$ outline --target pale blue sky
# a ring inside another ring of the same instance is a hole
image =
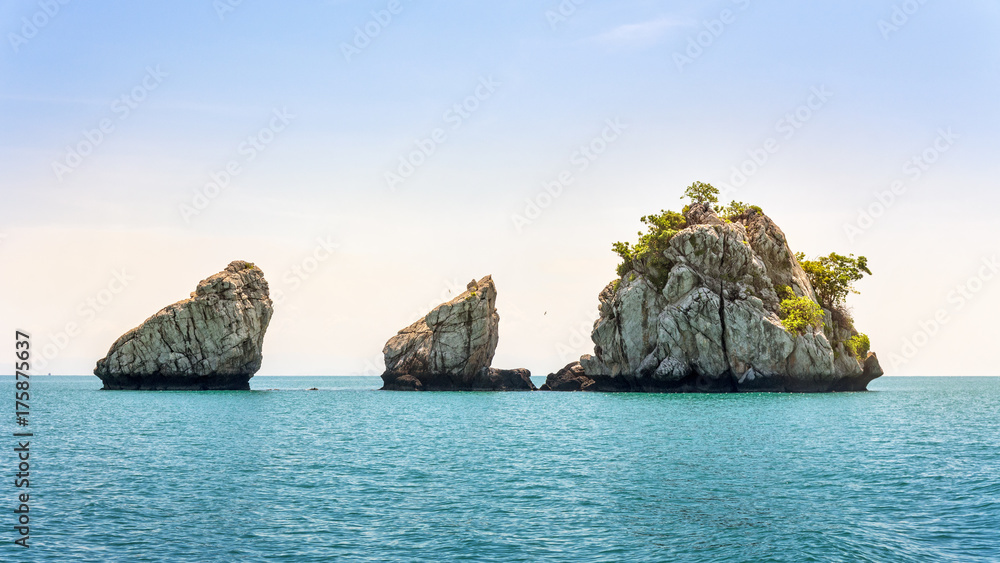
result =
[[[386,25],[373,21],[390,1],[269,2],[245,0],[221,18],[213,1],[83,3],[42,0],[0,5],[0,168],[2,172],[0,329],[28,328],[42,341],[66,345],[44,368],[55,373],[88,373],[118,335],[192,290],[198,281],[238,258],[257,262],[282,297],[266,340],[263,374],[347,374],[379,371],[381,347],[390,336],[469,280],[492,272],[500,293],[501,336],[495,366],[528,368],[540,376],[589,351],[589,322],[596,316],[597,294],[613,276],[612,241],[634,238],[642,214],[679,205],[682,188],[694,180],[731,185],[733,167],[757,168],[732,197],[759,204],[782,226],[795,250],[865,254],[875,274],[849,302],[891,375],[997,374],[990,351],[1000,332],[993,321],[1000,295],[980,262],[997,255],[1000,154],[1000,6],[988,1],[691,2],[585,1],[561,21],[554,21],[559,2],[402,2]],[[444,138],[411,176],[390,191],[385,175],[436,131]],[[849,236],[846,227],[897,179],[904,190],[872,224]],[[181,212],[231,160],[240,172],[195,217]],[[111,131],[75,166],[54,173],[53,162],[67,166],[67,146],[85,149],[103,123]],[[573,179],[550,204],[542,187],[565,172]],[[365,26],[379,33],[348,58],[343,53]],[[907,161],[926,150],[935,161],[916,177]],[[578,147],[592,143],[606,149],[582,168]],[[123,268],[133,279],[109,300],[107,288]],[[528,200],[545,204],[540,216],[523,225]],[[937,331],[927,322],[942,310],[948,322]],[[959,283],[980,289],[966,297],[951,293]],[[464,102],[474,109],[458,119],[453,107]],[[80,325],[79,334],[63,339],[66,323]],[[753,154],[768,156],[762,167],[745,162]],[[316,238],[338,245],[329,258]],[[244,142],[264,128],[256,150]]]

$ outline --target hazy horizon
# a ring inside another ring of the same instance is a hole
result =
[[[1000,5],[979,0],[948,4],[877,0],[778,6],[744,0],[662,5],[641,0],[486,4],[375,1],[272,5],[186,0],[165,5],[13,1],[0,6],[0,27],[8,45],[0,49],[0,154],[5,202],[0,223],[0,321],[3,331],[28,330],[48,359],[36,350],[37,373],[87,375],[118,337],[169,304],[186,298],[199,282],[240,258],[261,267],[277,300],[258,375],[378,375],[382,347],[391,336],[475,280],[492,273],[499,295],[500,339],[493,365],[544,375],[591,351],[590,327],[597,314],[597,295],[616,274],[612,242],[635,239],[642,215],[681,207],[684,187],[698,179],[723,189],[725,197],[759,205],[783,229],[794,251],[865,255],[873,272],[848,299],[858,329],[868,335],[887,375],[999,375],[990,351],[998,335],[997,246],[1000,59]]]

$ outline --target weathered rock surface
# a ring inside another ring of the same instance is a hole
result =
[[[428,315],[402,330],[388,341],[383,350],[386,368],[382,376],[385,390],[534,390],[529,371],[525,370],[499,370],[490,368],[498,341],[499,316],[495,307],[497,291],[490,275],[479,280],[470,282],[465,292],[448,302],[437,306]]]
[[[555,390],[658,391],[821,391],[864,390],[869,382],[883,373],[873,353],[862,363],[847,350],[844,342],[856,333],[849,319],[827,309],[825,327],[802,334],[788,333],[780,323],[778,287],[787,285],[796,296],[808,296],[815,301],[815,292],[780,229],[766,216],[750,209],[727,224],[708,205],[695,204],[686,213],[688,226],[672,237],[664,255],[670,265],[662,288],[652,280],[663,279],[662,272],[642,271],[643,264],[623,279],[608,285],[600,294],[600,315],[593,328],[594,355],[583,356],[578,367],[569,366],[550,376],[546,388]]]
[[[587,390],[595,383],[593,379],[586,376],[584,369],[579,361],[565,365],[565,367],[554,373],[550,373],[546,379],[546,383],[539,388],[541,390],[564,391],[574,391]]]
[[[112,346],[106,357],[98,361],[94,373],[104,382],[104,389],[172,389],[195,390],[226,389],[249,389],[249,380],[261,367],[263,339],[273,312],[268,285],[261,270],[251,263],[235,260],[222,271],[200,282],[190,298],[168,306],[119,338]]]
[[[531,375],[529,370],[522,368],[513,369],[481,368],[477,373],[469,388],[473,390],[490,390],[505,391],[528,390],[536,390],[534,383],[530,380]]]

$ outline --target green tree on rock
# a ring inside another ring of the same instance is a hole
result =
[[[647,227],[647,233],[639,232],[639,240],[635,245],[625,242],[617,242],[613,244],[613,249],[622,259],[622,263],[618,266],[617,273],[621,277],[634,270],[636,263],[642,263],[650,269],[658,270],[662,269],[669,270],[669,265],[663,255],[671,238],[678,232],[686,227],[686,220],[682,214],[672,211],[662,210],[660,214],[644,216],[640,219]]]
[[[733,200],[728,206],[722,206],[716,205],[715,210],[719,217],[730,220],[752,209],[763,216],[763,211],[759,206],[747,204]]]
[[[845,256],[834,253],[821,257],[816,260],[806,260],[804,254],[800,252],[795,255],[808,277],[822,305],[829,308],[841,307],[849,293],[858,293],[853,286],[854,282],[861,280],[865,274],[871,275],[872,273],[867,266],[867,259],[863,255],[855,258],[853,254]]]
[[[692,203],[718,203],[719,190],[710,184],[697,181],[687,187],[681,199],[689,198]]]

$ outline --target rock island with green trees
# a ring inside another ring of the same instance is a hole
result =
[[[640,218],[647,228],[635,243],[617,242],[612,248],[621,258],[617,278],[599,294],[600,315],[593,329],[594,352],[550,375],[541,390],[566,391],[713,392],[758,391],[860,391],[883,373],[865,335],[857,331],[845,303],[854,283],[870,272],[866,258],[831,254],[812,261],[792,252],[781,229],[757,207],[735,202],[720,207],[716,188],[696,181],[683,194],[691,201],[681,212],[667,211]],[[107,389],[249,389],[249,380],[260,367],[263,340],[273,309],[264,275],[252,262],[234,261],[223,271],[202,281],[190,298],[167,307],[118,339],[94,370]],[[470,282],[465,292],[394,335],[383,348],[386,367],[383,390],[536,390],[527,369],[497,369],[491,365],[499,338],[499,317],[495,305],[497,291],[491,276]]]
[[[636,391],[657,392],[803,391],[808,392],[865,390],[869,382],[883,373],[865,335],[856,330],[844,299],[854,291],[853,283],[870,273],[865,257],[844,256],[834,253],[811,261],[791,251],[783,231],[758,207],[734,201],[724,206],[718,203],[718,189],[697,181],[682,196],[690,201],[681,212],[667,211],[640,218],[647,228],[635,243],[617,242],[612,248],[621,258],[616,279],[600,293],[600,315],[593,329],[594,352],[550,375],[542,390]]]

